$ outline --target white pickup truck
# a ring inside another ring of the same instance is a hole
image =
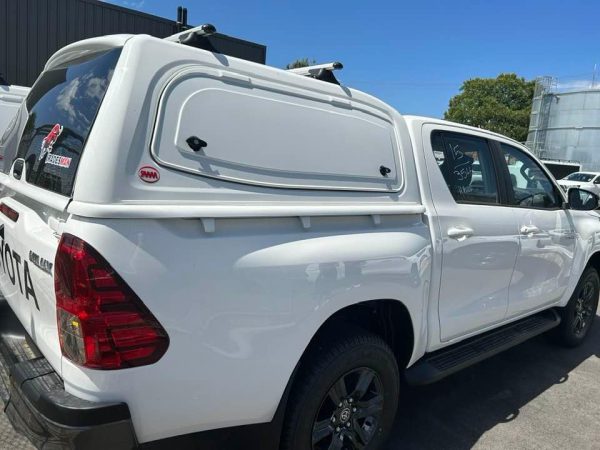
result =
[[[321,450],[380,449],[394,421],[403,376],[410,384],[430,383],[550,329],[557,341],[573,347],[584,340],[595,316],[599,295],[600,221],[597,195],[571,188],[568,198],[542,164],[519,143],[498,134],[435,119],[405,116],[373,97],[337,84],[330,65],[289,72],[192,47],[191,31],[165,40],[144,36],[121,35],[96,38],[69,45],[52,56],[21,109],[19,125],[3,140],[16,156],[0,179],[0,287],[6,301],[0,304],[0,344],[7,416],[39,448],[168,448]]]

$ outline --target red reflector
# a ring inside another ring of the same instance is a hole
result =
[[[76,237],[63,233],[55,261],[55,270],[54,275],[58,324],[62,354],[77,364],[96,369],[117,369],[152,364],[159,360],[167,350],[169,339],[165,330],[137,296],[101,255],[87,243]]]
[[[11,220],[15,222],[17,221],[19,217],[19,213],[7,205],[1,202],[0,207],[0,212],[1,212]]]

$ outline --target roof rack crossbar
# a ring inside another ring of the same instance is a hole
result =
[[[215,26],[211,24],[205,24],[200,26],[189,29],[175,34],[163,39],[170,41],[177,42],[185,45],[196,46],[202,39],[207,37],[216,33],[217,31]]]
[[[266,47],[256,43],[218,33],[215,26],[209,23],[200,26],[186,29],[163,39],[167,41],[223,55],[230,56],[261,64],[266,64]]]
[[[340,62],[331,62],[331,63],[309,66],[291,69],[288,69],[288,72],[317,79],[322,81],[329,82],[335,84],[340,84],[334,75],[333,71],[342,69],[344,65]]]

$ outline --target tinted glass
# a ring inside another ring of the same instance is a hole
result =
[[[562,201],[549,177],[545,174],[535,160],[525,153],[520,150],[505,144],[501,144],[502,153],[507,164],[512,186],[512,194],[509,199],[509,204],[522,207],[545,208],[551,209],[561,206]]]
[[[486,140],[473,136],[455,133],[435,132],[432,136],[432,146],[436,160],[450,191],[457,202],[466,203],[498,204],[497,184],[491,152]]]
[[[27,99],[26,104],[29,115],[19,146],[17,157],[25,159],[27,182],[63,195],[71,195],[76,172],[86,141],[109,84],[115,66],[120,55],[120,48],[108,51],[94,53],[43,73],[32,89]]]

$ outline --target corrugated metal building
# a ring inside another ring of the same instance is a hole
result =
[[[86,38],[108,34],[129,33],[140,33],[163,37],[171,35],[178,31],[176,22],[114,5],[94,0],[0,0],[0,75],[10,84],[31,86],[41,71],[48,58],[58,49],[70,43]]]
[[[37,78],[49,57],[56,51],[69,43],[96,36],[124,33],[137,34],[147,34],[163,38],[181,31],[181,26],[178,22],[95,0],[0,0],[0,78],[0,84],[13,84],[25,86],[31,86]],[[266,47],[261,45],[219,34],[209,36],[207,49],[226,54],[264,63],[266,58]]]
[[[536,88],[533,101],[528,137],[526,145],[538,155],[543,158],[577,161],[581,163],[583,170],[600,171],[600,87],[594,80],[590,81],[580,80],[576,83],[560,82],[555,78],[549,77],[540,77],[536,82]]]

